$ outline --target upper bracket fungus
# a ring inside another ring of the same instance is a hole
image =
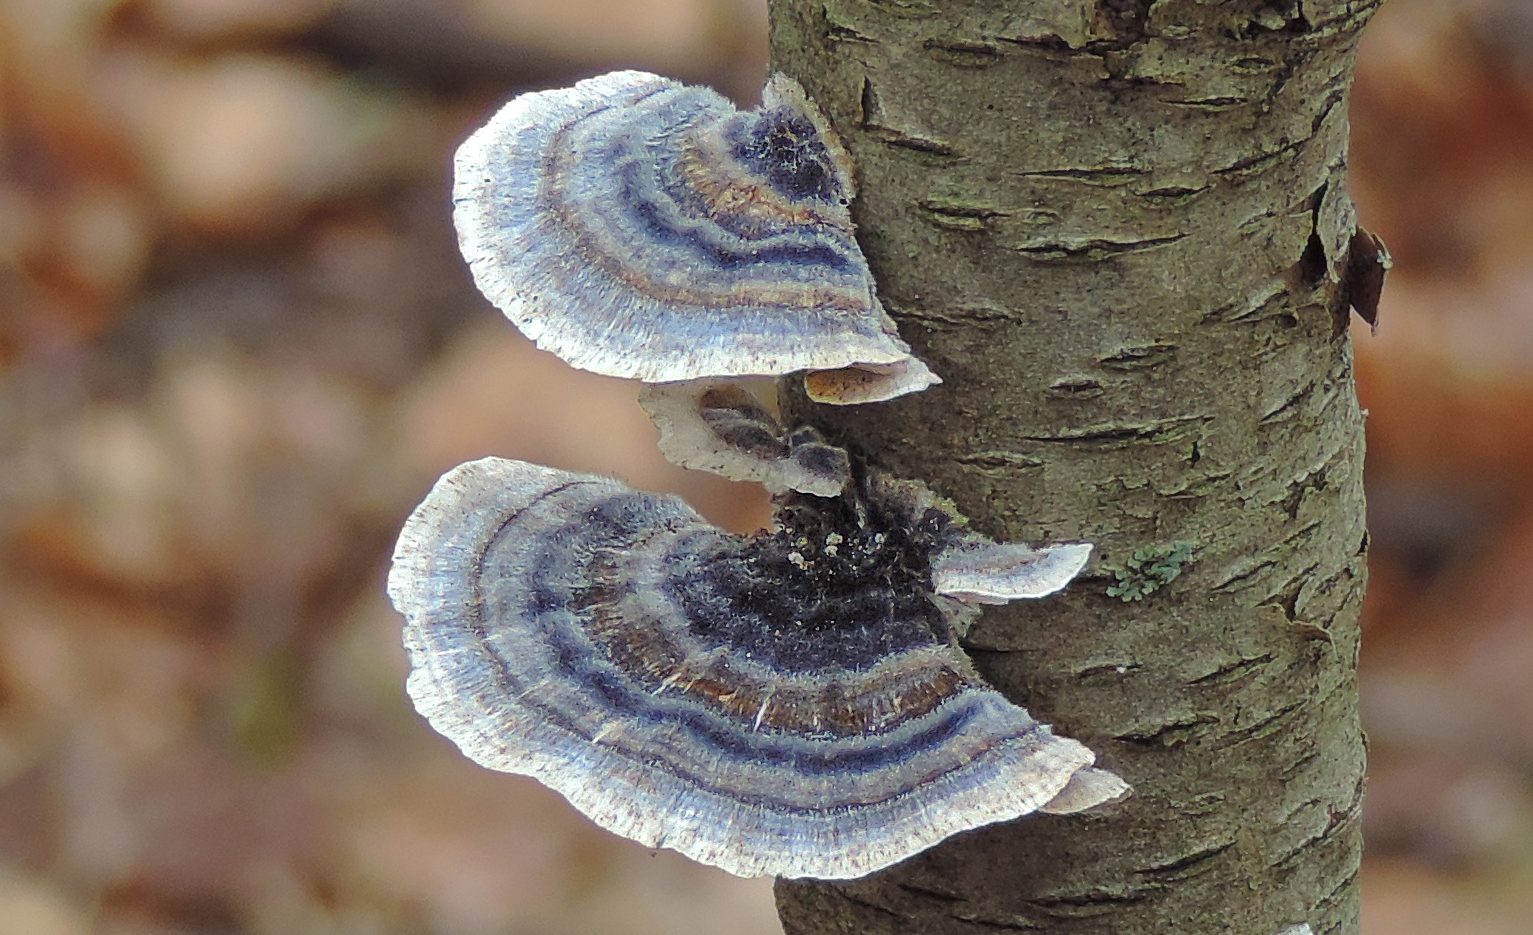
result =
[[[848,204],[855,191],[850,158],[823,117],[793,80],[775,74],[765,86],[761,108],[743,113],[713,91],[634,70],[583,80],[571,88],[523,94],[506,105],[457,151],[454,192],[455,218],[462,249],[481,291],[537,344],[579,368],[651,382],[685,381],[708,376],[781,375],[799,371],[831,371],[838,375],[809,383],[812,397],[837,404],[871,402],[922,389],[939,381],[911,352],[877,298],[873,277],[856,241]]]
[[[850,479],[850,460],[845,449],[828,444],[818,430],[805,425],[788,432],[746,388],[725,380],[701,380],[681,383],[645,385],[638,398],[660,432],[659,447],[668,460],[680,466],[715,473],[734,480],[759,482],[775,495],[791,490],[823,497],[838,496]]]
[[[666,847],[740,875],[852,878],[889,866],[963,830],[1040,811],[1073,812],[1121,797],[1128,789],[1080,743],[1056,735],[983,682],[958,644],[957,632],[974,609],[958,598],[992,599],[1009,585],[967,583],[946,596],[933,583],[933,558],[981,541],[919,483],[855,476],[839,498],[786,496],[775,528],[752,537],[733,536],[709,525],[678,498],[636,492],[612,480],[493,458],[464,464],[445,475],[407,522],[396,550],[388,591],[407,621],[411,697],[432,725],[483,766],[539,778],[604,827],[653,847]],[[988,560],[965,572],[983,579]]]

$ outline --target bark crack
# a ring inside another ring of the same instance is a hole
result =
[[[1185,744],[1209,725],[1218,723],[1218,718],[1208,714],[1187,714],[1174,717],[1164,721],[1113,735],[1114,740],[1142,747],[1157,747],[1168,748]]]
[[[1268,570],[1277,566],[1277,560],[1264,556],[1258,558],[1242,560],[1233,564],[1228,574],[1209,589],[1215,592],[1224,593],[1241,590],[1254,584],[1258,576]]]
[[[1047,917],[1054,919],[1074,919],[1096,917],[1111,914],[1124,906],[1143,902],[1159,889],[1159,885],[1147,884],[1143,885],[1128,885],[1118,890],[1100,889],[1073,895],[1044,899],[1028,900],[1028,904]]]
[[[918,206],[927,214],[927,219],[932,223],[951,230],[972,231],[988,230],[995,219],[1008,216],[1007,213],[993,206],[932,198],[927,198],[918,202]]]
[[[1150,170],[1142,166],[1132,165],[1103,165],[1099,166],[1067,167],[1021,171],[1016,174],[1020,177],[1025,178],[1069,180],[1101,185],[1105,187],[1115,187],[1137,178],[1150,174]]]
[[[1019,919],[1014,921],[994,919],[970,914],[959,914],[955,917],[966,923],[983,928],[1005,931],[1039,931],[1045,929],[1045,925],[1027,920]]]
[[[1173,234],[1120,240],[1108,238],[1092,238],[1041,240],[1006,245],[1008,249],[1041,260],[1083,260],[1098,261],[1112,257],[1160,249],[1177,243],[1187,238],[1186,232]]]
[[[1149,866],[1137,871],[1142,876],[1154,878],[1160,881],[1178,881],[1188,879],[1208,872],[1214,868],[1210,865],[1226,852],[1235,846],[1236,842],[1233,837],[1163,863]]]
[[[1106,662],[1093,664],[1072,673],[1072,678],[1079,681],[1085,681],[1103,677],[1115,679],[1141,669],[1141,665],[1134,662]]]
[[[873,44],[874,40],[856,28],[855,24],[841,16],[827,4],[821,4],[820,15],[823,21],[822,34],[833,43]]]
[[[986,471],[1009,472],[1037,470],[1044,465],[1043,459],[1028,454],[1000,449],[989,449],[977,451],[965,452],[955,455],[957,462],[962,465]]]
[[[1254,175],[1266,170],[1285,157],[1294,155],[1310,141],[1311,137],[1307,136],[1300,139],[1287,142],[1273,149],[1258,152],[1241,158],[1212,170],[1214,175],[1225,177],[1246,176]]]
[[[1278,729],[1286,719],[1299,712],[1310,702],[1306,698],[1283,704],[1254,722],[1245,726],[1228,732],[1218,739],[1216,744],[1218,749],[1226,749],[1241,746],[1270,735]]]
[[[1051,383],[1049,389],[1050,395],[1060,399],[1087,399],[1101,396],[1105,391],[1101,384],[1092,378],[1081,376],[1070,376],[1060,378]]]
[[[1258,419],[1259,424],[1266,425],[1285,420],[1294,414],[1301,404],[1308,400],[1317,388],[1317,384],[1312,382],[1301,387],[1284,399],[1281,403],[1265,412]]]
[[[975,40],[930,38],[923,43],[923,48],[946,64],[961,68],[988,68],[1001,63],[1002,54],[997,46],[991,43]]]
[[[967,326],[982,326],[1007,323],[1013,319],[1006,310],[995,305],[976,302],[957,302],[940,306],[929,304],[907,304],[885,296],[884,305],[898,319],[913,319],[941,324]]]
[[[1242,657],[1226,663],[1211,671],[1188,679],[1186,683],[1190,686],[1204,686],[1234,682],[1250,675],[1274,661],[1274,655],[1270,652],[1251,657]]]
[[[949,903],[956,903],[966,901],[964,896],[947,891],[938,889],[928,886],[907,881],[903,881],[897,884],[898,889],[912,896],[923,897]]]
[[[1362,797],[1362,787],[1360,783],[1355,789],[1352,801],[1341,809],[1328,809],[1327,824],[1318,832],[1308,836],[1278,855],[1269,865],[1275,870],[1284,871],[1292,870],[1298,863],[1315,849],[1331,839],[1357,821],[1360,816]]]
[[[1217,95],[1205,98],[1168,99],[1161,102],[1169,106],[1186,108],[1194,110],[1221,111],[1247,106],[1252,103],[1250,99],[1245,97],[1225,95]]]
[[[1106,369],[1120,371],[1144,370],[1167,363],[1175,353],[1177,345],[1171,342],[1157,341],[1150,343],[1125,347],[1098,359],[1098,363]]]
[[[1181,416],[1139,422],[1103,423],[1067,429],[1052,433],[1019,435],[1024,440],[1045,443],[1066,443],[1097,446],[1135,444],[1161,444],[1184,437],[1190,425],[1206,421],[1204,416]]]
[[[864,77],[860,99],[860,125],[862,129],[870,131],[880,138],[885,145],[940,157],[951,157],[956,153],[953,145],[925,131],[895,125],[887,114],[871,79]]]
[[[1319,760],[1319,754],[1314,751],[1310,751],[1295,760],[1283,769],[1278,775],[1286,781],[1291,779],[1308,767]]]
[[[1281,282],[1274,282],[1266,289],[1244,299],[1218,306],[1206,313],[1201,322],[1205,324],[1261,324],[1275,319],[1288,324],[1297,324],[1297,318],[1289,306],[1291,298],[1289,291]]]

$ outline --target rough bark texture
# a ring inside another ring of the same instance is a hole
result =
[[[983,532],[1001,539],[1096,542],[1094,570],[1059,599],[991,612],[972,633],[971,651],[992,683],[1066,734],[1087,742],[1137,789],[1133,799],[1099,816],[1039,817],[969,833],[887,872],[849,884],[780,882],[779,905],[788,935],[819,933],[1271,933],[1304,921],[1318,933],[1356,933],[1363,752],[1355,680],[1366,543],[1361,482],[1362,431],[1344,322],[1348,247],[1356,227],[1346,189],[1347,95],[1357,37],[1377,0],[1012,0],[774,0],[771,13],[774,67],[799,79],[843,134],[860,167],[860,237],[901,331],[947,383],[896,403],[837,410],[784,401],[866,455],[955,498]],[[1105,593],[1136,550],[1186,541],[1195,551],[1179,578],[1135,603]]]

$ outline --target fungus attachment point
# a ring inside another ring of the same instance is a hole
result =
[[[1093,767],[1093,753],[1076,741],[1059,737],[984,683],[955,643],[954,618],[973,611],[933,592],[926,570],[928,555],[951,544],[953,529],[921,485],[860,482],[838,499],[787,498],[775,529],[746,539],[714,529],[677,498],[636,492],[608,479],[487,458],[460,466],[442,478],[404,527],[389,580],[390,595],[407,619],[405,641],[413,666],[407,687],[421,713],[471,758],[489,768],[537,777],[605,828],[652,847],[664,846],[737,874],[851,879],[893,864],[963,830],[1040,811],[1068,812],[1109,801],[1127,790],[1118,778]]]
[[[827,498],[839,495],[851,478],[847,451],[827,443],[816,429],[806,426],[787,432],[750,392],[738,385],[724,380],[703,380],[678,383],[645,385],[638,398],[660,432],[659,449],[673,464],[710,472],[735,480],[759,482],[775,495],[791,490]]]
[[[859,367],[885,368],[898,377],[875,374],[856,402],[887,398],[926,387],[937,380],[912,354],[879,301],[847,207],[854,190],[849,158],[827,123],[792,80],[777,74],[768,83],[759,109],[741,113],[716,92],[628,70],[585,80],[572,88],[524,94],[508,104],[458,149],[454,191],[455,219],[462,249],[481,291],[536,343],[578,368],[651,382],[690,380],[706,376],[768,375]]]
[[[876,474],[871,480],[880,499],[899,504],[912,523],[931,531],[929,570],[932,591],[941,598],[969,605],[992,605],[1045,597],[1064,588],[1087,564],[1093,547],[1088,543],[1035,547],[1019,543],[999,543],[971,529],[952,502],[938,496],[923,484]],[[966,636],[975,614],[969,613],[954,616],[954,629],[959,637]]]

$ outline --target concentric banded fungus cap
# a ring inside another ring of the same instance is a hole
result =
[[[461,247],[481,291],[536,343],[578,368],[651,382],[683,381],[706,376],[781,375],[797,371],[873,367],[852,402],[876,401],[922,388],[938,381],[910,352],[879,302],[848,211],[853,185],[848,154],[793,81],[774,75],[757,110],[741,113],[714,91],[627,70],[589,79],[566,89],[525,94],[511,101],[457,151],[454,204]]]
[[[775,494],[791,490],[823,497],[839,495],[851,478],[847,451],[827,443],[817,430],[806,425],[788,433],[749,391],[736,384],[716,379],[645,385],[638,398],[660,432],[659,448],[671,462],[683,467],[711,472],[734,480],[758,482]]]
[[[636,492],[610,480],[495,458],[464,464],[443,477],[405,526],[390,577],[390,595],[407,620],[405,641],[414,666],[407,687],[419,710],[472,759],[490,768],[535,776],[608,830],[741,874],[850,879],[886,867],[962,830],[1048,808],[1067,811],[1108,800],[1124,787],[1103,782],[1086,746],[1057,736],[982,682],[956,644],[944,608],[960,604],[931,594],[919,570],[933,524],[907,529],[900,504],[863,503],[868,522],[855,524],[846,500],[803,498],[784,507],[781,528],[746,540],[710,527],[679,499]]]

